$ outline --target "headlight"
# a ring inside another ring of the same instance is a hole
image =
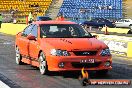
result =
[[[104,56],[108,55],[112,55],[111,54],[109,49],[104,49],[102,50],[100,55]]]
[[[56,50],[57,49],[52,49],[50,53],[52,54],[50,55],[59,56],[70,56],[69,52],[65,50],[58,50],[60,49]]]

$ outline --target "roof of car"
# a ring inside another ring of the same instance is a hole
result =
[[[132,19],[118,19],[121,20],[132,20]]]
[[[39,24],[37,25],[42,24],[77,24],[77,23],[69,21],[61,21],[51,20],[49,21],[37,21],[32,23],[35,24]]]

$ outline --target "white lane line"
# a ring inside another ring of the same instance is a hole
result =
[[[10,87],[1,81],[0,82],[0,88],[10,88]]]

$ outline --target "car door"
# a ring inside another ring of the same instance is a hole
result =
[[[120,26],[121,27],[125,27],[126,23],[125,25],[125,20],[122,20]]]
[[[115,23],[116,27],[123,27],[124,25],[124,20],[120,20]]]
[[[28,47],[29,43],[29,39],[28,41],[27,37],[30,33],[34,25],[32,24],[28,26],[27,26],[22,33],[20,38],[19,41],[19,48],[22,55],[29,56],[28,50],[30,49]]]
[[[124,27],[130,27],[128,26],[132,23],[128,20],[125,20],[125,24]]]
[[[30,34],[31,34],[36,37],[36,40],[29,40],[29,54],[31,58],[32,56],[32,59],[37,59],[39,51],[39,47],[38,38],[38,26],[36,25],[34,25],[33,29],[32,29]]]

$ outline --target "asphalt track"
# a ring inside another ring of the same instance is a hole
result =
[[[66,73],[60,72],[52,72],[47,75],[42,75],[40,74],[38,69],[29,65],[16,65],[15,62],[15,54],[14,45],[15,37],[13,36],[0,34],[0,80],[12,88],[83,88],[80,83],[78,79],[79,75],[74,72],[64,72]],[[128,60],[127,58],[123,57],[118,57],[115,55],[113,55],[113,69],[105,76],[99,76],[92,72],[90,72],[90,78],[93,79],[127,79],[132,80],[132,60]],[[89,85],[84,88],[132,88],[132,84],[130,85]],[[1,86],[0,88],[2,88]]]

